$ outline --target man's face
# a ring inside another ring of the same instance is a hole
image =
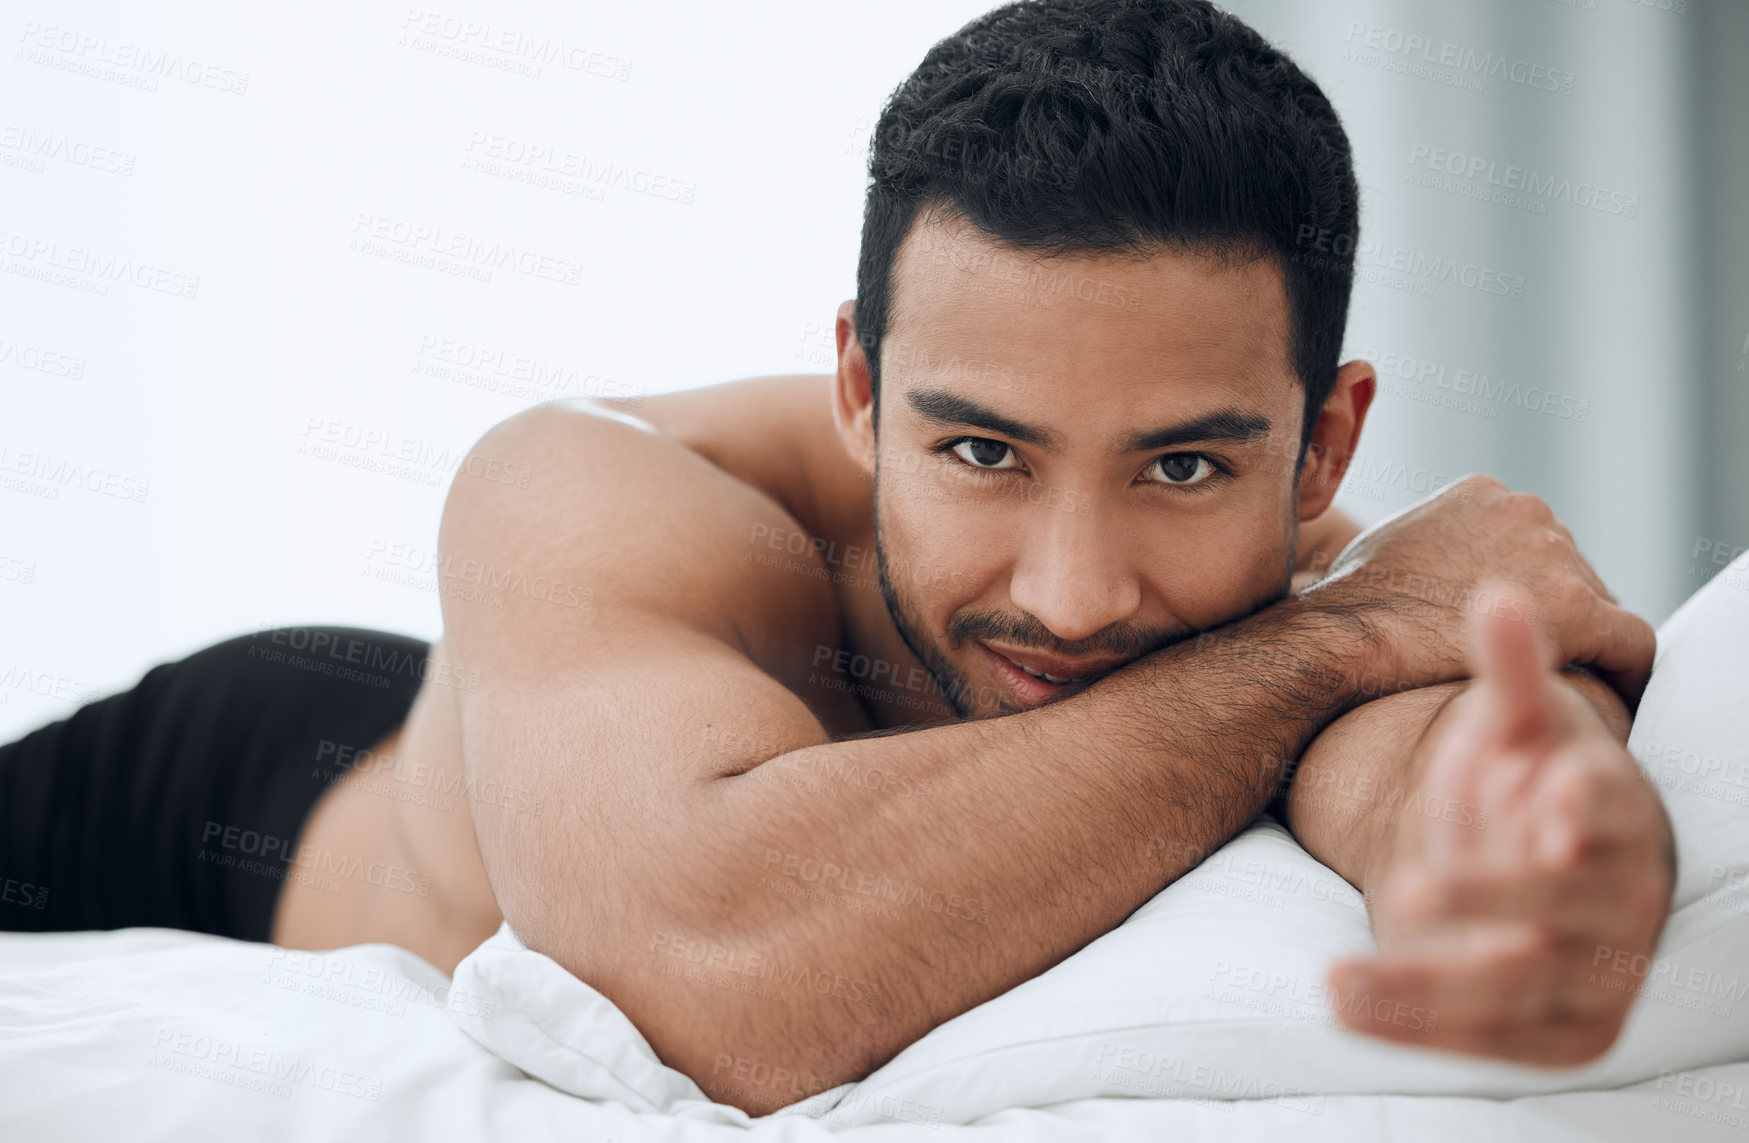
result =
[[[924,217],[907,238],[894,265],[892,313],[883,343],[875,481],[875,522],[883,592],[895,623],[962,717],[989,717],[1063,697],[1132,659],[1266,605],[1288,589],[1297,532],[1295,474],[1304,398],[1289,361],[1289,311],[1280,272],[1269,258],[1229,266],[1189,254],[1037,256],[994,242],[973,227]]]

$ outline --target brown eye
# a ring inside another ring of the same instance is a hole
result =
[[[999,441],[983,438],[966,438],[953,444],[953,452],[968,464],[981,469],[1003,469],[1016,467],[1011,447]]]
[[[1159,482],[1180,487],[1197,485],[1205,482],[1216,474],[1217,470],[1207,457],[1196,453],[1179,453],[1157,458],[1149,467],[1148,471]]]

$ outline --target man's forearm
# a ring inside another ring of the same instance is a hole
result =
[[[1308,746],[1297,768],[1287,800],[1289,828],[1310,853],[1368,895],[1383,877],[1402,815],[1415,812],[1477,829],[1486,827],[1485,812],[1475,806],[1450,803],[1421,795],[1420,786],[1426,763],[1450,723],[1448,715],[1472,684],[1460,682],[1404,691],[1375,699],[1330,726]],[[1597,719],[1619,741],[1625,741],[1630,723],[1623,703],[1606,684],[1587,674],[1564,673],[1558,698],[1578,717]]]
[[[1276,787],[1281,765],[1354,701],[1350,693],[1371,652],[1366,625],[1353,609],[1293,598],[1203,638],[1188,640],[1131,664],[1070,699],[1010,716],[832,743],[788,753],[702,790],[697,820],[711,825],[689,839],[715,856],[708,880],[691,873],[692,890],[642,927],[704,941],[728,959],[740,948],[871,984],[872,1005],[823,994],[780,1006],[720,990],[658,988],[650,980],[599,981],[670,1062],[697,1077],[721,1057],[752,1058],[833,1084],[863,1074],[933,1027],[1037,974],[1109,929],[1257,815]],[[899,798],[851,781],[832,799],[775,780],[768,768],[878,774],[928,788],[927,798]],[[675,948],[668,936],[643,955],[661,958]],[[715,1094],[746,1106],[748,1094],[728,1087]]]

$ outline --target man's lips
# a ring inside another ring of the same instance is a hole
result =
[[[1110,664],[1082,666],[1067,669],[1059,662],[1042,661],[1036,664],[1028,662],[1035,669],[1051,668],[1077,670],[1075,683],[1053,683],[1029,673],[1014,659],[978,640],[978,646],[990,659],[998,678],[1008,691],[1018,699],[1021,706],[1032,707],[1057,699],[1085,688],[1088,684],[1086,676],[1097,674],[1109,668]]]
[[[1014,648],[978,640],[981,645],[1029,673],[1050,675],[1055,682],[1078,682],[1106,673],[1128,661],[1120,657],[1109,656],[1074,659],[1028,648]]]

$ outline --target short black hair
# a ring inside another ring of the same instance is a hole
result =
[[[1358,224],[1358,192],[1348,140],[1333,107],[1315,83],[1249,26],[1205,0],[1022,0],[992,10],[935,45],[885,104],[870,140],[868,188],[857,277],[856,327],[869,362],[878,411],[880,348],[892,310],[892,271],[900,244],[925,210],[960,218],[1013,247],[1042,253],[1121,252],[1143,257],[1162,246],[1235,258],[1274,256],[1282,270],[1290,312],[1290,358],[1307,395],[1303,445],[1334,382],[1349,301]]]

